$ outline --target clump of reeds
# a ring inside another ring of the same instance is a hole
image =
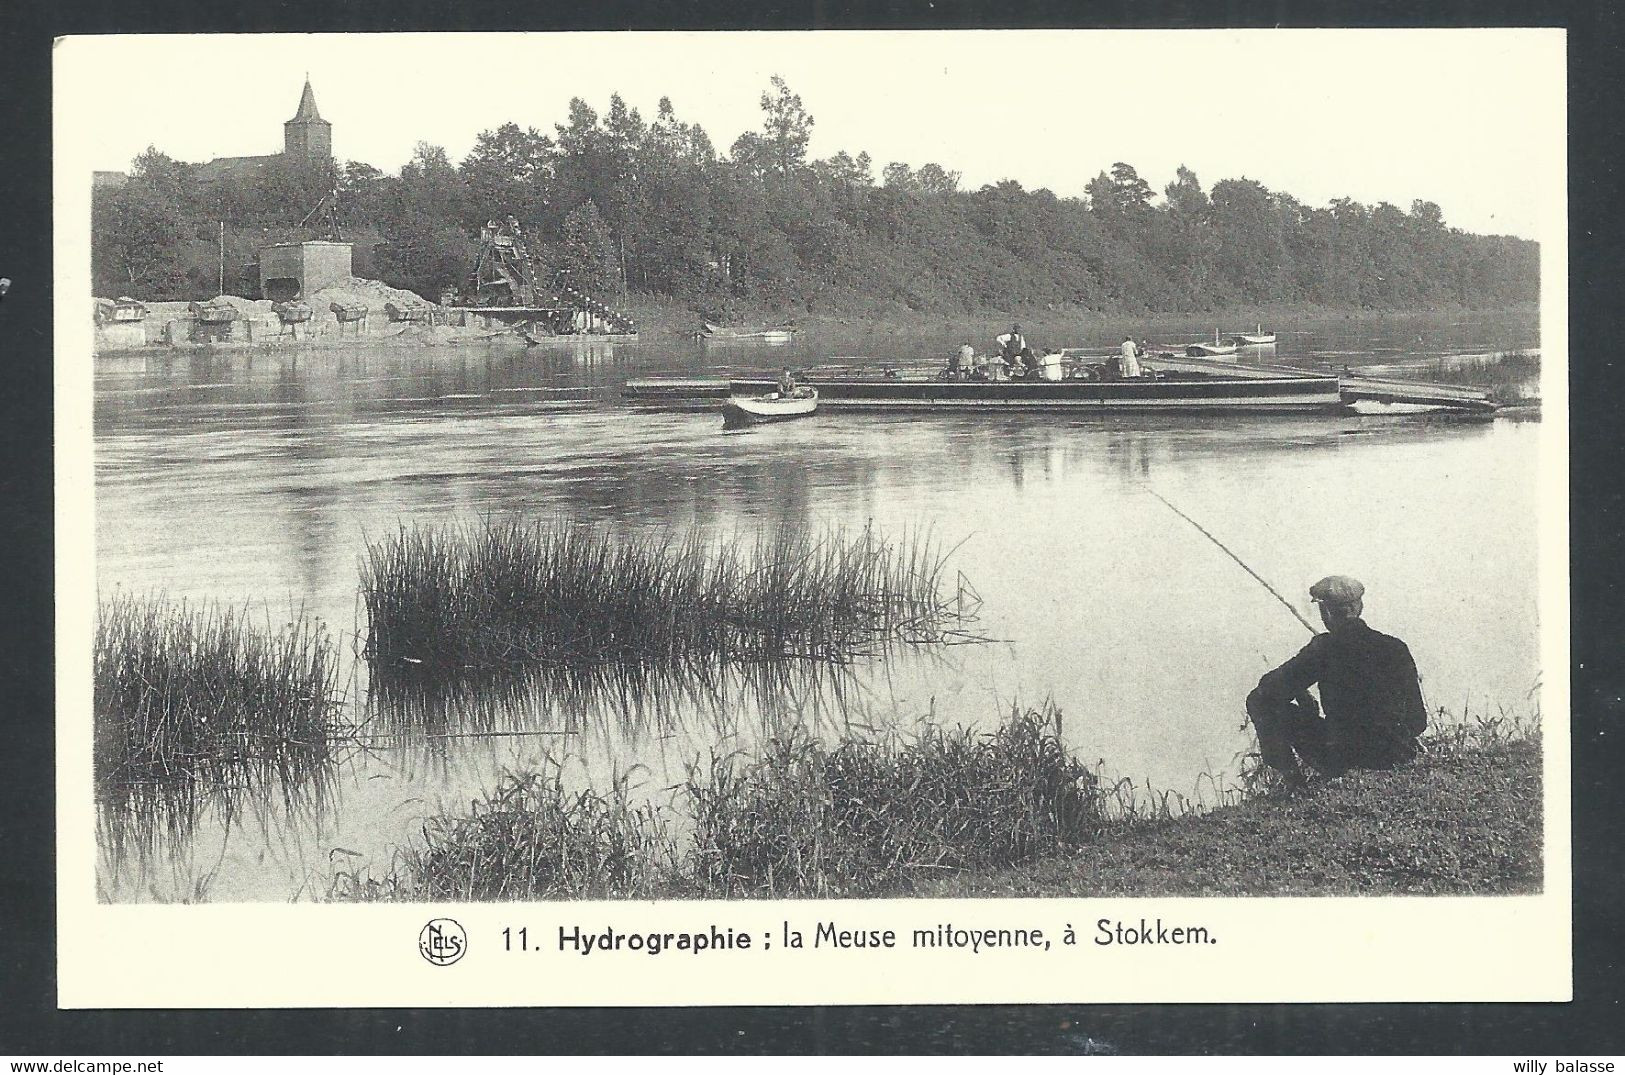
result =
[[[1446,357],[1437,359],[1418,369],[1420,379],[1442,383],[1470,386],[1487,389],[1501,404],[1513,404],[1538,399],[1541,358],[1539,351],[1508,351],[1484,355]]]
[[[801,732],[773,739],[753,758],[727,754],[693,770],[672,807],[634,800],[624,779],[607,793],[568,789],[556,763],[544,771],[511,775],[466,814],[436,816],[425,823],[422,842],[397,851],[388,874],[378,878],[357,870],[336,872],[329,894],[340,899],[511,899],[560,897],[747,896],[810,895],[897,890],[914,878],[960,868],[1004,866],[1049,854],[1088,839],[1101,822],[1094,775],[1064,749],[1057,710],[1012,711],[1002,725],[987,731],[926,725],[916,736],[850,737],[829,747]]]
[[[920,871],[1007,865],[1056,851],[1085,838],[1099,819],[1094,775],[1068,753],[1059,735],[1059,712],[1013,710],[1008,719],[992,732],[928,725],[911,738],[849,739],[830,749],[803,734],[774,739],[759,758],[744,763],[736,754],[713,759],[707,771],[692,773],[687,788],[694,815],[693,879],[700,891],[717,895],[837,894],[855,886],[869,892],[904,880]]]
[[[561,764],[550,763],[545,770],[508,775],[466,814],[434,816],[423,824],[423,843],[398,850],[392,872],[382,880],[349,870],[336,873],[330,894],[347,899],[474,900],[544,899],[553,897],[608,898],[652,894],[678,872],[676,846],[667,834],[667,819],[656,806],[634,803],[623,777],[609,793],[567,788]]]
[[[339,650],[321,624],[298,617],[276,630],[252,622],[248,610],[121,594],[100,602],[94,648],[95,774],[102,789],[183,779],[205,771],[228,774],[233,767],[272,765],[295,754],[304,757],[326,745],[332,713],[338,705]]]
[[[666,661],[713,655],[746,660],[801,656],[838,660],[882,638],[933,639],[965,611],[962,593],[945,593],[942,555],[928,538],[888,542],[867,528],[851,536],[838,530],[817,537],[783,529],[749,543],[710,544],[699,536],[618,537],[597,528],[565,523],[488,519],[468,526],[410,526],[370,546],[360,572],[368,620],[367,655],[378,668],[414,664],[460,670],[533,664],[611,661]]]

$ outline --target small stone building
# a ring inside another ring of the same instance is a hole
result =
[[[279,244],[260,249],[259,258],[261,295],[274,302],[286,302],[299,298],[307,298],[315,292],[332,285],[347,283],[352,276],[352,244],[348,242],[320,241]]]

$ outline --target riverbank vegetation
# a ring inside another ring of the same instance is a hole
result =
[[[734,755],[713,758],[708,770],[692,772],[685,788],[694,825],[689,882],[697,891],[720,896],[837,896],[897,884],[922,873],[1002,866],[1057,852],[1086,838],[1098,816],[1094,774],[1070,756],[1061,741],[1059,711],[1015,711],[991,733],[926,725],[913,737],[848,738],[829,748],[802,733],[774,739],[758,757],[747,762]]]
[[[1142,817],[1105,829],[1082,856],[1045,858],[1006,869],[921,878],[909,894],[928,897],[1433,895],[1502,895],[1540,892],[1543,883],[1542,766],[1538,732],[1486,739],[1470,731],[1438,737],[1427,754],[1392,772],[1353,772],[1334,780],[1314,781],[1301,793],[1252,795],[1224,808],[1160,820]]]
[[[669,833],[669,819],[656,808],[631,802],[624,779],[606,793],[568,788],[561,765],[553,761],[546,768],[510,775],[464,813],[432,816],[423,825],[421,842],[398,850],[393,870],[383,878],[341,869],[335,875],[331,894],[348,899],[475,900],[630,897],[662,892],[677,871],[677,845]]]
[[[93,770],[100,846],[111,861],[150,857],[161,844],[182,844],[200,816],[210,810],[225,816],[254,816],[279,799],[286,814],[315,806],[331,781],[335,744],[344,733],[334,725],[341,705],[339,650],[322,625],[297,615],[279,626],[257,622],[248,609],[120,593],[99,603],[93,654]],[[207,871],[185,898],[202,899],[207,888]]]
[[[882,162],[857,147],[817,160],[807,154],[815,117],[791,87],[776,77],[761,98],[762,129],[739,134],[724,153],[665,98],[651,120],[613,95],[602,114],[578,98],[550,133],[511,122],[483,132],[461,162],[423,142],[393,176],[363,162],[309,166],[282,157],[254,176],[217,176],[151,148],[135,159],[128,183],[94,191],[92,263],[96,293],[154,300],[196,298],[216,292],[218,223],[223,221],[228,292],[257,293],[256,250],[265,243],[301,237],[300,222],[336,186],[347,237],[356,241],[355,272],[435,299],[470,272],[480,224],[512,213],[536,242],[542,265],[599,298],[663,303],[711,320],[730,321],[742,310],[867,315],[1065,310],[1133,313],[1293,306],[1342,310],[1500,307],[1537,301],[1538,244],[1510,237],[1469,235],[1447,225],[1439,206],[1419,198],[1407,208],[1340,198],[1316,207],[1244,177],[1219,179],[1208,187],[1182,166],[1159,193],[1126,161],[1105,165],[1077,197],[1026,189],[1015,179],[962,191],[958,174],[936,163]]]
[[[256,623],[247,609],[120,594],[99,603],[93,660],[93,695],[96,779],[99,786],[158,784],[206,771],[220,772],[273,760],[296,748],[327,743],[332,718],[339,704],[339,650],[322,625],[298,616],[279,627]]]
[[[1517,405],[1540,400],[1541,357],[1539,351],[1503,351],[1486,355],[1460,356],[1437,359],[1420,368],[1417,375],[1424,380],[1482,388],[1488,390],[1498,402],[1504,405]]]
[[[544,665],[568,666],[624,661],[661,663],[717,656],[741,661],[802,657],[838,661],[883,640],[937,641],[970,611],[964,587],[948,590],[942,551],[924,534],[889,542],[870,530],[816,534],[783,528],[748,542],[710,543],[700,536],[619,537],[597,528],[539,521],[487,519],[467,526],[410,526],[369,545],[360,583],[368,621],[366,653],[377,669],[413,666],[437,673]]]
[[[1503,894],[1539,891],[1542,871],[1542,779],[1539,727],[1495,720],[1458,725],[1433,736],[1417,761],[1392,772],[1355,772],[1290,793],[1257,770],[1191,798],[1152,794],[1105,781],[1071,757],[1062,743],[1058,711],[1014,711],[991,732],[927,727],[915,736],[849,736],[828,748],[797,735],[771,740],[752,760],[723,756],[693,770],[670,809],[630,797],[628,780],[603,793],[566,789],[562,767],[512,776],[472,810],[435,816],[425,824],[423,841],[399,850],[385,875],[338,871],[328,891],[334,899],[407,900],[613,896],[645,898],[932,896]]]
[[[1085,841],[1097,820],[1094,774],[1071,757],[1061,743],[1058,711],[1014,711],[991,733],[927,725],[914,735],[848,736],[831,747],[798,730],[769,740],[755,757],[722,753],[692,767],[675,811],[631,797],[629,774],[606,792],[568,789],[562,764],[510,776],[466,813],[438,815],[425,822],[422,842],[400,850],[386,877],[340,872],[335,879],[335,896],[362,899],[492,899],[629,896],[833,896],[859,894],[908,881],[929,872],[1006,866]]]

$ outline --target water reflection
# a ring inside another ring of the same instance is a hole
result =
[[[229,834],[244,829],[266,842],[285,829],[308,826],[321,816],[333,797],[338,776],[354,751],[349,745],[335,745],[324,738],[314,741],[287,740],[256,743],[254,751],[212,760],[162,778],[128,781],[106,778],[98,779],[96,810],[97,841],[102,859],[99,880],[104,900],[140,898],[146,889],[166,899],[205,899],[219,862],[210,865],[194,837],[202,827],[213,827]]]
[[[453,675],[407,667],[373,668],[357,737],[372,748],[391,751],[408,773],[425,763],[443,768],[448,753],[457,751],[461,740],[484,737],[555,737],[576,751],[611,757],[628,748],[641,757],[665,743],[687,751],[694,744],[726,741],[751,742],[800,729],[822,734],[849,732],[865,711],[866,675],[876,665],[908,655],[946,666],[950,659],[933,648],[895,645],[859,661],[838,661],[796,658],[741,662],[712,658],[669,661],[542,664],[524,671],[490,670]]]
[[[197,900],[214,898],[221,875],[248,856],[262,866],[269,860],[294,890],[322,891],[332,869],[377,864],[336,839],[312,847],[309,834],[322,834],[327,820],[379,780],[402,789],[451,785],[464,778],[471,758],[509,759],[499,766],[476,763],[493,781],[500,771],[567,762],[567,778],[578,786],[603,786],[638,768],[645,775],[630,791],[659,800],[712,755],[754,750],[764,740],[803,731],[825,736],[874,730],[897,719],[895,711],[871,698],[860,664],[798,659],[737,664],[713,660],[660,664],[549,665],[520,675],[438,676],[400,669],[372,670],[358,726],[321,743],[283,743],[282,749],[182,774],[171,780],[105,785],[98,798],[99,883],[103,900]],[[419,813],[434,812],[435,800],[418,795],[401,801]],[[938,651],[924,658],[947,668],[953,660]],[[897,651],[870,661],[898,659]]]

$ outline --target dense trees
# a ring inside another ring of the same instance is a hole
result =
[[[1102,310],[1194,310],[1263,303],[1387,309],[1528,302],[1537,298],[1538,247],[1524,240],[1469,235],[1447,226],[1438,205],[1418,199],[1407,210],[1340,199],[1317,209],[1247,178],[1222,178],[1208,189],[1183,165],[1156,200],[1152,185],[1124,161],[1095,176],[1078,199],[1025,188],[1013,179],[963,192],[959,174],[936,164],[887,163],[878,182],[868,153],[808,157],[814,118],[782,78],[761,96],[762,123],[719,156],[708,134],[662,98],[652,123],[613,95],[602,115],[578,98],[551,135],[511,122],[481,133],[465,159],[455,164],[442,147],[421,143],[394,177],[357,161],[335,168],[282,159],[250,176],[214,176],[150,149],[137,158],[128,184],[95,192],[93,266],[97,293],[173,299],[213,293],[217,269],[216,222],[227,223],[227,288],[253,293],[253,252],[265,242],[292,239],[327,217],[310,211],[333,191],[348,237],[358,238],[357,269],[433,297],[468,271],[480,223],[512,214],[526,226],[544,261],[587,291],[664,296],[719,318],[737,301],[814,309],[970,311],[1060,305]]]

